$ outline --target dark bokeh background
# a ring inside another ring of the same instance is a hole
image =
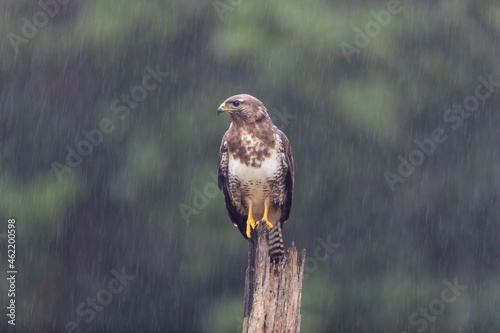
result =
[[[6,219],[15,217],[17,230],[17,332],[63,332],[71,320],[84,332],[236,332],[241,329],[247,244],[228,219],[221,192],[216,191],[215,173],[220,141],[231,120],[226,116],[216,117],[217,106],[230,95],[245,92],[263,100],[275,122],[289,137],[295,157],[295,195],[291,218],[283,230],[287,248],[291,241],[308,250],[302,304],[302,332],[495,332],[500,331],[500,163],[500,99],[497,91],[478,104],[475,112],[460,111],[464,101],[473,102],[480,76],[500,83],[500,4],[496,1],[402,1],[395,14],[388,11],[391,1],[189,1],[75,0],[49,7],[44,15],[37,1],[3,0],[0,4],[0,193],[2,271],[7,271]],[[131,276],[125,287],[91,316],[78,314],[77,308],[90,309],[88,298],[105,299],[115,271]],[[413,140],[428,140],[439,127],[447,137],[425,156]],[[148,68],[166,72],[153,90],[141,89]],[[2,332],[7,325],[7,280],[0,278]],[[464,286],[449,304],[441,300],[446,280]],[[401,159],[422,162],[404,177],[397,173]],[[386,178],[388,171],[400,178],[392,190]],[[67,152],[80,149],[86,156],[72,157],[67,167]],[[94,133],[94,144],[86,143],[85,130]],[[139,101],[120,102],[133,92]],[[102,123],[109,133],[98,132]]]

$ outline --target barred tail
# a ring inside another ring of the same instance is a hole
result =
[[[277,221],[274,227],[270,229],[269,236],[269,254],[273,262],[279,262],[279,261],[285,253],[284,250],[283,240],[280,221]]]

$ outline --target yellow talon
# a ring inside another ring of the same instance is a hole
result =
[[[266,224],[270,229],[274,226],[266,219],[263,219],[266,223]]]
[[[263,221],[264,221],[269,228],[271,228],[274,226],[269,222],[268,217],[268,206],[265,206],[264,215],[261,221]],[[260,222],[260,221],[257,221],[256,224],[256,229],[258,229]]]
[[[251,228],[255,229],[256,223],[255,225],[255,220],[253,219],[252,212],[252,207],[250,204],[249,211],[249,212],[246,225],[246,232],[247,238],[250,238],[251,234]]]

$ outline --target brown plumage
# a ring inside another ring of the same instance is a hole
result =
[[[218,113],[226,112],[231,116],[232,122],[221,143],[218,164],[218,180],[219,188],[223,191],[227,210],[231,220],[239,229],[245,238],[251,237],[251,229],[255,220],[260,225],[265,224],[271,228],[269,237],[271,258],[276,261],[284,254],[284,250],[281,229],[284,223],[288,220],[292,203],[294,179],[293,157],[288,139],[273,123],[261,101],[250,95],[240,94],[229,98],[218,108]]]

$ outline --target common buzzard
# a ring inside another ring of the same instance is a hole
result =
[[[240,94],[228,98],[219,107],[217,113],[225,112],[231,116],[232,120],[228,130],[223,137],[220,148],[218,163],[218,185],[224,194],[226,207],[230,218],[233,223],[247,239],[251,237],[251,229],[258,228],[260,223],[266,224],[270,228],[269,239],[269,253],[273,261],[278,261],[284,253],[284,249],[281,229],[284,223],[288,220],[292,203],[294,180],[293,158],[290,144],[285,134],[274,125],[263,103],[254,97],[246,94]]]

